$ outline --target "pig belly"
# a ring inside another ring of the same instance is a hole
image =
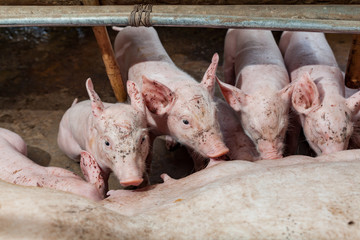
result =
[[[73,239],[82,237],[88,239],[116,239],[120,238],[139,239],[206,239],[210,236],[215,239],[281,239],[285,237],[292,239],[360,239],[360,229],[356,226],[360,220],[360,187],[358,183],[360,179],[360,150],[351,150],[314,158],[298,156],[275,160],[265,160],[257,162],[231,161],[218,164],[179,180],[164,177],[165,183],[149,187],[140,191],[117,191],[100,204],[65,193],[39,188],[27,188],[0,182],[1,195],[0,199],[2,223],[0,227],[0,237],[6,239],[20,238],[33,239]],[[19,224],[19,219],[33,219],[25,224]]]

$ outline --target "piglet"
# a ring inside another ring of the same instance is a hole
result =
[[[299,115],[300,120],[304,133],[309,144],[317,155],[327,154],[347,149],[350,138],[353,132],[353,125],[360,108],[360,94],[356,93],[347,99],[344,98],[344,80],[343,75],[337,63],[334,55],[323,33],[307,32],[284,32],[281,37],[279,46],[283,54],[287,69],[291,75],[291,81],[295,83],[292,98],[292,106]]]
[[[141,95],[137,88],[135,83],[130,81],[127,84],[128,93],[131,99],[131,104],[118,103],[114,104],[102,102],[97,94],[94,90],[90,77],[86,82],[86,86],[90,99],[79,103],[75,102],[65,113],[60,123],[58,137],[58,144],[60,148],[66,155],[72,159],[78,159],[81,154],[82,161],[90,164],[81,164],[82,169],[86,176],[92,176],[91,169],[94,165],[94,161],[99,165],[105,183],[107,183],[110,172],[113,171],[119,180],[122,186],[139,185],[143,182],[143,176],[145,173],[145,162],[149,148],[149,139],[146,125],[145,110],[145,106]]]
[[[226,100],[235,110],[239,112],[239,117],[245,132],[251,139],[254,143],[262,159],[275,159],[283,157],[283,150],[285,134],[288,126],[288,114],[290,106],[290,98],[293,89],[289,82],[288,74],[284,64],[282,56],[270,31],[260,30],[229,29],[225,39],[224,60],[224,67],[225,83],[218,81],[221,90]]]
[[[219,126],[216,115],[216,109],[213,97],[215,78],[215,74],[219,58],[217,54],[214,54],[212,61],[201,82],[199,83],[189,75],[178,68],[176,66],[170,58],[162,45],[154,28],[136,27],[126,27],[119,32],[115,39],[114,48],[117,62],[118,62],[123,80],[130,80],[135,82],[139,85],[147,107],[147,121],[153,135],[169,135],[181,143],[193,149],[201,155],[210,158],[216,158],[225,155],[229,150],[223,142]]]
[[[27,158],[27,149],[26,144],[22,138],[15,133],[3,128],[0,128],[0,147],[1,151],[0,164],[0,179],[12,183],[25,186],[33,186],[50,188],[73,193],[97,201],[104,198],[105,190],[105,186],[101,176],[93,182],[94,184],[86,182],[74,173],[64,169],[55,167],[44,167],[36,164],[31,159]]]

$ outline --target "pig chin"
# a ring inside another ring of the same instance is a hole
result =
[[[260,158],[263,159],[279,159],[283,157],[282,152],[282,146],[278,147],[279,144],[274,143],[269,141],[259,140],[258,143],[257,148],[260,154]]]
[[[229,150],[222,141],[218,140],[220,141],[214,142],[213,141],[205,142],[208,144],[202,144],[197,147],[199,148],[193,148],[198,152],[203,156],[209,158],[217,158],[227,154],[229,151]]]
[[[348,145],[348,143],[339,143],[335,144],[328,144],[319,146],[319,150],[317,152],[315,149],[315,151],[318,156],[323,155],[334,153],[340,151],[346,150]]]

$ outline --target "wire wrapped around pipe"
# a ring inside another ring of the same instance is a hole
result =
[[[139,5],[135,5],[134,8],[131,13],[129,18],[129,22],[130,26],[137,27],[141,26],[149,27],[151,26],[150,19],[150,14],[152,11],[152,6],[151,4],[147,4],[145,5],[141,4]]]

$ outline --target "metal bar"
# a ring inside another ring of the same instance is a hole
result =
[[[360,5],[257,5],[158,5],[154,5],[150,17],[150,22],[154,26],[195,27],[224,28],[252,28],[280,30],[316,31],[329,32],[354,33],[360,33]],[[5,6],[0,6],[0,26],[110,26],[114,25],[123,26],[129,25],[129,19],[130,13],[134,6],[124,5],[122,6]]]
[[[190,5],[212,5],[216,4],[233,5],[260,4],[292,4],[290,5],[299,4],[322,4],[320,5],[329,4],[358,4],[360,0],[256,0],[258,1],[250,0],[100,0],[100,5],[121,5],[144,4],[151,4]],[[82,5],[83,0],[1,0],[0,5],[59,5]]]

